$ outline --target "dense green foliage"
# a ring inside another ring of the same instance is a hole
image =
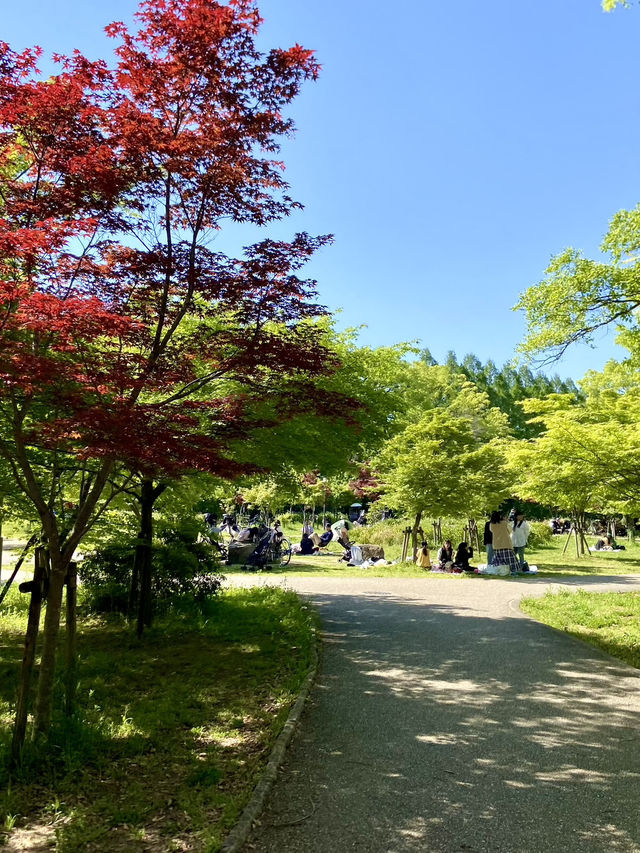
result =
[[[535,373],[526,365],[515,366],[506,364],[499,368],[489,359],[484,365],[474,354],[468,354],[459,362],[454,352],[449,352],[445,364],[454,373],[461,373],[480,390],[486,393],[492,406],[497,408],[507,415],[512,433],[519,438],[532,438],[540,432],[538,425],[528,420],[522,405],[524,401],[531,399],[543,399],[551,394],[569,394],[579,398],[581,393],[573,381],[561,379],[558,375],[548,376],[540,372]],[[422,356],[427,360],[432,359],[427,351]]]

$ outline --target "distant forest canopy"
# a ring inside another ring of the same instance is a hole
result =
[[[572,379],[563,380],[556,374],[549,376],[542,373],[534,373],[526,364],[515,367],[508,363],[499,368],[490,358],[484,365],[474,354],[468,353],[459,361],[454,351],[449,351],[443,364],[454,373],[462,374],[480,390],[488,395],[491,405],[497,407],[508,416],[510,426],[517,438],[533,438],[540,434],[543,428],[539,423],[528,423],[523,408],[518,403],[527,399],[543,399],[550,394],[571,394],[578,400],[584,400],[584,395]],[[430,367],[439,364],[427,347],[420,354],[420,359]]]

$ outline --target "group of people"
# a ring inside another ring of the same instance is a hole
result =
[[[494,511],[484,526],[483,542],[487,553],[487,564],[493,566],[508,566],[511,572],[527,571],[528,567],[525,558],[525,552],[531,528],[521,511],[512,511],[509,519],[498,511]],[[334,523],[326,522],[322,534],[316,533],[310,520],[304,522],[298,551],[303,557],[316,554],[335,540],[343,549],[342,559],[348,560],[351,552],[351,543],[349,537],[349,522],[341,519]],[[473,549],[466,541],[460,542],[455,552],[451,540],[447,539],[438,551],[437,561],[432,563],[428,543],[423,541],[417,555],[417,563],[426,570],[436,570],[461,573],[476,571],[470,562],[473,557]],[[256,521],[253,525],[250,521],[246,528],[239,529],[236,518],[229,513],[224,516],[220,526],[216,517],[208,514],[206,520],[210,531],[217,539],[220,533],[226,533],[237,542],[256,542],[268,531]],[[276,519],[270,532],[272,537],[283,537],[280,523]],[[600,549],[611,550],[615,545],[608,541],[600,543]]]
[[[531,529],[522,512],[515,512],[509,520],[496,510],[491,515],[484,528],[483,542],[487,553],[487,565],[496,566],[508,566],[511,572],[527,571],[528,567],[525,558],[525,551]],[[473,549],[466,541],[460,542],[455,552],[451,540],[447,539],[438,551],[437,561],[432,563],[428,544],[424,541],[417,555],[417,564],[426,570],[432,570],[458,573],[467,572],[475,572],[475,568],[470,562],[473,556]]]
[[[484,532],[484,543],[487,553],[487,564],[495,566],[508,566],[513,573],[527,570],[528,566],[525,559],[525,550],[531,530],[530,525],[525,519],[524,514],[520,511],[515,512],[509,520],[498,511],[494,511],[485,525]]]
[[[626,550],[624,545],[619,545],[613,537],[609,535],[606,535],[598,539],[593,549],[590,550],[601,551],[613,551]]]
[[[470,565],[470,561],[473,556],[473,548],[469,546],[467,542],[460,542],[454,554],[454,552],[451,540],[447,539],[438,551],[437,561],[432,564],[428,545],[428,542],[423,542],[417,556],[417,564],[426,570],[437,570],[456,573],[469,572],[474,572],[475,568]]]
[[[268,528],[258,514],[251,517],[245,527],[239,528],[235,514],[224,514],[221,524],[217,516],[212,513],[206,513],[205,518],[211,542],[218,542],[223,535],[228,536],[230,540],[240,543],[256,543],[268,533],[270,534],[270,541],[282,541],[284,536],[280,521],[276,519]]]
[[[319,534],[316,533],[311,522],[306,522],[303,526],[299,553],[304,556],[316,554],[322,549],[326,548],[330,542],[335,541],[344,549],[343,557],[348,559],[351,547],[348,530],[348,522],[342,519],[332,524],[326,521],[323,533]]]

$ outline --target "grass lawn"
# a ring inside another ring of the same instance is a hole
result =
[[[640,542],[629,542],[625,539],[619,541],[627,550],[611,552],[591,552],[577,558],[575,544],[572,540],[563,556],[562,552],[566,541],[566,536],[554,536],[550,544],[535,550],[527,550],[526,557],[529,563],[537,565],[541,573],[552,575],[562,574],[581,575],[611,575],[640,573]],[[590,545],[594,546],[599,537],[591,536],[587,538]]]
[[[246,803],[313,659],[314,615],[293,593],[269,587],[249,590],[230,590],[208,603],[203,613],[189,609],[158,621],[139,644],[129,626],[117,619],[87,618],[80,623],[78,643],[80,658],[79,711],[74,720],[55,719],[51,747],[46,761],[27,743],[22,769],[9,778],[6,761],[25,624],[25,597],[13,592],[1,608],[0,647],[0,774],[0,844],[9,837],[19,850],[41,836],[54,838],[57,853],[123,851],[216,851]]]
[[[635,667],[640,668],[640,593],[592,593],[581,590],[574,592],[562,590],[556,593],[547,593],[544,597],[524,599],[521,603],[522,610],[544,623],[564,631],[601,649]]]

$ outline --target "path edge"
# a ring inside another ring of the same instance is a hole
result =
[[[262,775],[255,787],[248,803],[243,810],[236,824],[228,834],[220,848],[220,853],[237,853],[246,842],[251,831],[253,824],[262,812],[266,798],[277,778],[278,772],[297,727],[308,697],[317,675],[320,657],[321,635],[318,629],[314,627],[314,639],[312,647],[312,659],[310,668],[285,723],[272,748],[268,762]]]

